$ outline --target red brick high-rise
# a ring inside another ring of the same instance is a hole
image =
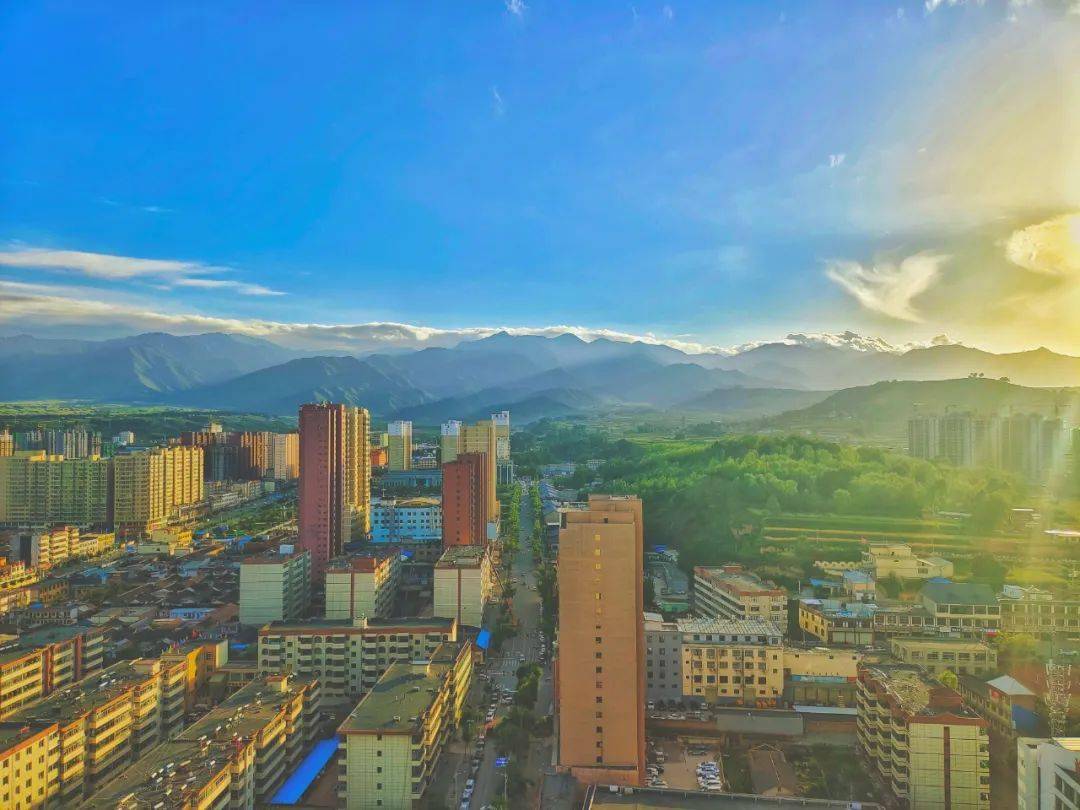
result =
[[[300,443],[300,462],[298,520],[298,547],[311,551],[312,580],[322,581],[328,561],[343,552],[344,545],[355,535],[366,534],[370,528],[370,456],[368,446],[369,415],[365,409],[337,404],[308,404],[301,406],[299,417]]]
[[[486,455],[482,453],[464,453],[442,466],[443,547],[486,544],[486,530],[489,517],[486,498],[488,467]]]

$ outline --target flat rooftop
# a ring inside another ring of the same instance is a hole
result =
[[[186,729],[175,739],[157,746],[102,787],[84,807],[99,810],[118,808],[162,808],[186,807],[185,802],[227,768],[235,750],[234,737],[246,738],[256,734],[275,718],[281,707],[314,681],[308,678],[289,677],[284,690],[271,684],[278,676],[269,676],[245,686]]]
[[[775,636],[782,637],[783,632],[774,622],[760,619],[689,618],[687,619],[677,619],[675,623],[678,631],[684,634],[739,636]]]
[[[52,693],[37,703],[21,710],[7,719],[12,722],[22,722],[26,724],[45,724],[58,723],[63,726],[83,715],[109,703],[147,679],[147,674],[136,671],[132,661],[122,661],[91,675],[71,685]]]
[[[785,594],[784,590],[774,583],[763,579],[756,574],[739,566],[695,566],[694,571],[695,575],[709,582],[746,595]]]
[[[446,549],[437,562],[435,568],[478,567],[488,554],[486,546],[480,545],[466,545],[462,546],[451,546]]]
[[[411,733],[420,727],[422,715],[427,712],[435,701],[443,684],[445,668],[425,662],[410,663],[400,662],[391,665],[367,695],[359,702],[340,727],[339,732],[343,734],[378,731],[383,732]]]
[[[369,631],[390,631],[396,628],[407,630],[429,628],[436,632],[450,632],[456,624],[456,619],[440,617],[404,617],[400,618],[367,618],[365,627]],[[343,630],[363,629],[362,625],[351,619],[334,620],[330,619],[312,619],[299,622],[273,622],[267,625],[271,633],[287,631]]]

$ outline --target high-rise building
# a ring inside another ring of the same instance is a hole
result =
[[[342,554],[345,544],[355,535],[366,535],[370,530],[370,454],[368,445],[369,415],[365,409],[339,404],[307,404],[300,407],[300,466],[298,524],[299,535],[298,546],[311,552],[313,581],[322,581],[328,560]]]
[[[408,421],[395,421],[388,424],[388,468],[392,471],[404,471],[412,468],[412,454],[413,450],[412,431],[412,423]]]
[[[591,495],[586,508],[565,510],[561,514],[558,567],[560,637],[557,673],[560,766],[587,783],[641,785],[645,764],[645,652],[643,622],[643,518],[641,501],[637,497]]]
[[[491,414],[496,436],[496,457],[498,462],[508,462],[511,456],[510,451],[510,412],[507,410]]]
[[[241,624],[262,625],[272,621],[298,620],[306,616],[310,602],[310,553],[305,550],[294,550],[289,546],[282,546],[277,550],[246,558],[241,562],[239,582],[239,616]]]
[[[0,457],[4,457],[13,456],[15,447],[14,437],[6,427],[0,434]]]
[[[489,518],[486,495],[489,470],[486,455],[479,453],[465,453],[457,456],[455,460],[443,465],[442,490],[442,534],[444,547],[485,544],[487,539],[487,525]]]
[[[295,480],[299,475],[299,433],[270,434],[270,466],[266,476],[279,481],[286,481]]]
[[[107,523],[109,508],[109,461],[98,457],[74,459],[48,455],[43,450],[31,451],[16,451],[14,455],[0,458],[0,524],[13,526],[60,523],[82,525]]]
[[[442,424],[440,447],[441,460],[444,465],[455,460],[462,454],[484,454],[486,469],[485,496],[487,516],[486,521],[496,521],[499,511],[499,505],[497,495],[498,473],[498,438],[499,430],[494,418],[487,420],[481,420],[471,425],[454,420]],[[509,421],[508,413],[506,419],[506,435],[508,440]]]
[[[116,531],[122,537],[141,539],[149,536],[152,531],[185,518],[185,513],[204,499],[203,461],[203,447],[174,446],[165,448],[154,448],[116,456],[113,460],[113,520]]]
[[[986,721],[964,703],[959,694],[931,677],[920,667],[902,664],[866,666],[859,671],[857,722],[857,749],[868,769],[894,798],[896,806],[922,810],[946,810],[951,807],[983,810],[990,807],[989,741]]]

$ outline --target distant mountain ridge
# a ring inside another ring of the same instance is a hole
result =
[[[292,416],[303,401],[333,400],[363,405],[381,417],[401,417],[432,424],[450,418],[473,418],[505,407],[522,415],[571,415],[623,410],[657,410],[732,418],[763,417],[822,404],[836,391],[892,380],[954,380],[980,374],[1031,388],[1080,386],[1080,359],[1043,349],[999,355],[949,342],[904,349],[850,332],[833,335],[792,335],[779,342],[751,344],[732,354],[689,354],[664,344],[601,339],[586,341],[570,333],[551,337],[498,333],[455,346],[354,356],[287,349],[270,341],[222,332],[188,336],[151,333],[109,340],[43,339],[27,335],[0,337],[0,400],[76,399],[99,402],[198,406]]]

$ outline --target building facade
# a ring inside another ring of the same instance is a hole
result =
[[[787,627],[787,592],[774,583],[765,581],[739,564],[728,564],[723,566],[713,567],[697,566],[694,570],[693,608],[696,616],[709,618],[728,619],[763,620],[772,622],[782,629]]]
[[[591,495],[586,508],[563,511],[559,542],[558,572],[560,641],[557,668],[557,696],[560,728],[559,743],[559,765],[585,783],[640,785],[644,774],[645,650],[643,616],[643,519],[641,502],[638,498]]]
[[[488,467],[486,456],[481,453],[464,453],[456,456],[454,460],[443,465],[442,488],[442,538],[444,547],[485,544],[487,539],[487,527],[489,519],[488,506],[486,498]]]
[[[326,618],[333,620],[349,620],[360,617],[375,618],[385,618],[392,614],[401,579],[401,558],[397,552],[386,555],[342,558],[331,561],[326,573]]]
[[[113,524],[120,538],[145,539],[154,530],[184,519],[186,507],[190,509],[204,500],[203,451],[201,447],[174,446],[165,448],[151,448],[113,457]]]
[[[441,499],[434,497],[418,497],[398,500],[392,499],[375,499],[372,503],[372,521],[371,538],[373,543],[439,543],[443,536],[443,512]]]
[[[273,621],[291,621],[301,619],[307,615],[311,599],[311,557],[307,550],[295,550],[290,547],[246,558],[241,563],[239,581],[239,617],[242,624],[259,626]]]
[[[299,415],[300,475],[298,490],[298,547],[311,552],[313,581],[321,582],[329,560],[342,554],[345,544],[356,535],[366,535],[370,530],[371,483],[368,438],[370,422],[367,410],[339,404],[308,404],[301,406]]]
[[[109,460],[98,457],[71,459],[36,451],[16,451],[12,456],[0,457],[0,525],[17,526],[57,524],[105,525],[109,518]]]
[[[681,641],[683,694],[700,703],[766,707],[775,705],[781,700],[784,686],[783,634],[775,624],[761,619],[699,619],[677,620]]]
[[[493,575],[490,555],[486,546],[452,546],[447,548],[434,567],[433,578],[434,600],[433,615],[438,617],[453,618],[461,625],[482,627],[485,605],[491,599],[493,590]]]
[[[395,421],[388,424],[387,463],[390,471],[404,471],[412,468],[413,443],[412,423],[408,421]]]
[[[889,639],[890,653],[899,661],[923,667],[935,677],[947,670],[959,675],[989,675],[997,671],[997,649],[984,641],[935,637],[897,636]]]

